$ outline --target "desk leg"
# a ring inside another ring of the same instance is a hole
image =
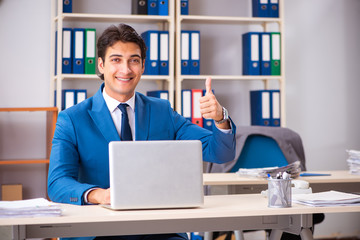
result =
[[[240,230],[234,230],[235,240],[244,240],[244,236],[242,231]],[[204,240],[212,240],[213,238],[213,233],[211,232],[205,232],[204,235]]]
[[[25,240],[25,226],[15,225],[11,227],[12,229],[12,240]]]
[[[204,232],[204,240],[212,240],[213,238],[213,233],[211,232]]]
[[[236,230],[234,231],[235,239],[236,240],[244,240],[244,235],[242,230]]]
[[[275,229],[274,228],[271,232],[269,239],[270,240],[280,240],[283,233],[283,231],[281,230]]]
[[[301,227],[300,235],[302,240],[313,240],[313,234],[310,228],[313,226],[313,215],[311,214],[303,214],[301,220]]]
[[[313,240],[313,236],[312,231],[308,228],[303,228],[300,233],[301,239],[304,240]]]

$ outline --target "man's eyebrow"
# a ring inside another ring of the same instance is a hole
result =
[[[110,58],[113,57],[123,57],[123,55],[119,54],[113,54],[109,56]]]
[[[123,57],[123,55],[119,54],[113,54],[109,56],[110,58],[115,57]],[[129,57],[136,57],[140,58],[142,57],[138,54],[134,54]]]
[[[132,57],[136,57],[140,58],[142,57],[138,54],[134,54],[130,56]]]

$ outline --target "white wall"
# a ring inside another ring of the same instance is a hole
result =
[[[49,95],[50,23],[50,1],[44,0],[35,0],[31,1],[21,0],[0,0],[0,107],[49,107]],[[45,158],[46,153],[45,144],[45,115],[41,113],[0,113],[0,159]],[[38,165],[16,165],[0,167],[0,184],[23,183],[23,198],[45,197],[46,181],[46,167],[43,163]]]
[[[360,149],[360,127],[358,123],[360,112],[357,104],[360,87],[359,77],[360,33],[358,24],[360,20],[360,1],[356,0],[339,1],[333,0],[285,0],[286,64],[286,94],[287,126],[296,131],[302,136],[309,170],[336,169],[347,169],[345,149]],[[50,0],[0,0],[0,107],[44,107],[49,105],[50,13]],[[212,26],[200,25],[186,26],[190,29],[200,28],[202,40],[201,53],[202,61],[201,74],[241,74],[241,34],[248,29],[256,29],[256,26],[228,26],[220,24]],[[44,154],[44,137],[42,116],[32,118],[26,115],[22,118],[0,114],[0,159],[24,155],[34,157]],[[249,102],[248,90],[263,87],[258,83],[242,83],[234,81],[218,81],[213,84],[219,99],[229,110],[236,124],[241,125],[249,125]],[[0,184],[16,181],[20,177],[26,177],[24,197],[44,196],[45,175],[42,167],[12,167],[0,168]],[[243,0],[240,7],[225,11],[219,4],[225,2],[231,5],[239,6],[238,0],[193,0],[191,12],[225,15],[234,15],[238,12],[246,16],[250,16],[250,0]],[[316,234],[320,235],[356,233],[360,235],[359,230],[360,214],[352,214],[341,217],[342,222],[337,221],[338,215],[327,216],[326,221],[317,227]],[[183,87],[204,87],[203,81],[184,82]],[[21,143],[21,147],[15,146],[9,139],[15,136]],[[96,92],[99,83],[92,87],[91,92]],[[130,0],[122,0],[126,5],[130,6]],[[136,25],[137,29],[144,29],[144,26]],[[212,2],[207,7],[203,7],[206,2]],[[102,8],[107,8],[105,3]],[[30,130],[23,125],[29,126]]]
[[[360,128],[357,120],[360,116],[358,104],[358,92],[360,88],[360,83],[358,74],[360,55],[360,31],[358,25],[360,21],[360,1],[355,0],[341,1],[297,1],[291,0],[286,2],[285,18],[286,22],[286,64],[287,86],[287,109],[288,127],[295,129],[300,133],[303,139],[306,151],[307,165],[312,170],[323,169],[325,165],[327,169],[347,169],[346,161],[347,155],[344,149],[360,149]]]
[[[306,155],[308,170],[337,169],[348,169],[346,162],[347,156],[346,149],[360,149],[360,127],[357,121],[360,119],[359,102],[360,79],[358,75],[360,55],[360,30],[358,26],[360,19],[360,1],[356,0],[339,1],[333,0],[323,0],[319,1],[304,0],[300,1],[292,0],[286,0],[285,12],[286,50],[287,116],[288,127],[298,131],[302,137]],[[360,214],[334,214],[326,215],[325,222],[315,227],[315,234],[319,237],[330,233],[334,236],[345,236],[351,233],[360,235]]]

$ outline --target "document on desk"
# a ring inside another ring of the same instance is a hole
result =
[[[10,201],[0,201],[0,218],[28,217],[40,217],[45,216],[49,217],[57,216],[61,216],[61,208],[60,204],[54,203],[47,200],[43,198],[37,198],[33,199],[26,200]]]
[[[276,167],[258,168],[239,168],[239,170],[235,173],[238,175],[244,177],[252,177],[267,178],[269,174],[273,177],[275,177],[277,173],[284,172],[288,172],[291,176],[291,178],[297,178],[299,175],[301,171],[300,165],[300,161],[296,161],[288,165],[280,167]]]
[[[323,192],[307,194],[297,194],[292,196],[292,200],[294,204],[295,203],[311,206],[317,207],[334,206],[351,206],[360,205],[360,195],[341,192],[335,191],[327,191]]]
[[[349,156],[347,160],[347,161],[349,168],[351,174],[360,175],[360,151],[354,150],[347,150]]]

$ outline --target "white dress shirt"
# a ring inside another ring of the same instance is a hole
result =
[[[118,133],[120,137],[121,131],[121,125],[122,115],[121,111],[118,107],[118,105],[122,102],[120,102],[113,98],[108,95],[104,88],[103,92],[103,96],[110,113]],[[133,142],[135,139],[135,113],[134,109],[135,105],[135,93],[126,103],[130,106],[128,107],[127,108],[127,112],[129,120],[129,124],[131,129]]]

